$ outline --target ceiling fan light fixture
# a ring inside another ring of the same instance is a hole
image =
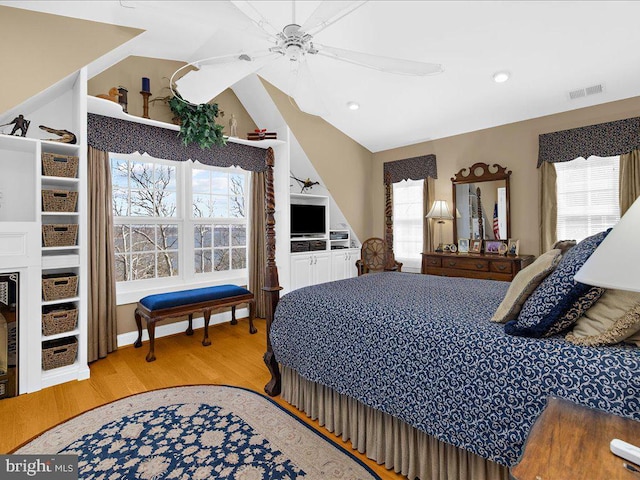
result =
[[[510,73],[506,71],[498,71],[500,72],[496,72],[493,76],[494,81],[497,83],[503,83],[510,79]]]
[[[360,107],[359,103],[351,101],[347,103],[347,106],[349,109],[354,111],[359,109]]]

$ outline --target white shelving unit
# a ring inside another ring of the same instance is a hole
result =
[[[87,359],[87,255],[86,130],[86,70],[82,69],[16,108],[32,123],[26,137],[0,135],[0,240],[0,273],[13,272],[19,273],[20,303],[18,370],[19,374],[19,394],[27,393],[67,381],[89,378]],[[70,331],[44,336],[42,328],[42,308],[69,303],[78,309],[77,325]],[[78,345],[78,352],[72,364],[48,370],[42,368],[42,342],[74,337]],[[78,277],[78,288],[73,297],[52,301],[44,301],[42,294],[42,274],[72,272]],[[76,156],[80,159],[76,178],[45,176],[42,170],[42,153]],[[49,224],[78,224],[77,244],[66,246],[43,246],[42,226]],[[42,189],[74,191],[78,193],[77,208],[72,212],[43,212]],[[73,145],[42,139],[53,135],[37,129],[38,124],[73,131],[79,143]],[[6,114],[12,117],[16,115],[14,111]]]
[[[349,278],[357,276],[356,261],[359,257],[359,249],[350,248],[351,235],[349,229],[329,229],[330,221],[329,197],[320,195],[304,194],[292,194],[290,196],[290,204],[323,205],[326,209],[325,223],[326,222],[325,234],[313,236],[296,237],[290,236],[291,247],[290,252],[291,290],[321,283]],[[295,242],[303,242],[304,247],[307,243],[313,246],[307,251],[296,251]],[[332,239],[332,235],[340,237]]]

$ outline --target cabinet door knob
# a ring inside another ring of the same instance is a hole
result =
[[[502,271],[504,271],[506,268],[506,266],[504,265],[498,265],[497,268]]]
[[[475,265],[477,269],[482,269],[484,265],[485,264],[480,263],[476,263]]]
[[[448,266],[452,267],[456,265],[458,263],[455,261],[448,261]]]

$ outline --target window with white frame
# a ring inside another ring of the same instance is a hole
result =
[[[619,156],[607,157],[597,157],[593,156],[586,160],[579,158],[571,161],[554,163],[557,176],[556,186],[557,192],[557,236],[558,240],[571,239],[579,241],[613,226],[620,219],[619,200]]]
[[[393,217],[394,253],[396,260],[403,263],[403,271],[420,271],[421,257],[423,246],[423,225],[425,213],[423,207],[423,196],[424,180],[405,180],[393,184]]]
[[[247,221],[245,196],[247,176],[241,171],[216,170],[193,167],[192,172],[192,211],[194,238],[194,257],[195,273],[207,273],[232,269],[245,269],[247,262]]]
[[[117,283],[128,284],[139,281],[168,283],[167,282],[197,283],[201,277],[224,275],[224,272],[246,275],[247,259],[247,200],[248,174],[239,168],[219,168],[186,162],[172,162],[137,154],[127,155],[111,154],[111,167],[113,190],[114,236]]]

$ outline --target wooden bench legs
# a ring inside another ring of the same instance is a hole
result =
[[[172,315],[163,315],[161,314],[155,315],[156,312],[151,312],[139,306],[135,311],[135,319],[138,332],[138,337],[134,345],[135,349],[142,346],[142,318],[144,317],[149,337],[149,351],[146,357],[146,362],[151,362],[155,360],[155,325],[157,321],[168,318]],[[212,308],[205,308],[198,310],[203,312],[204,322],[204,334],[202,342],[202,346],[208,346],[212,344],[209,338],[209,326]],[[249,332],[254,335],[257,331],[253,323],[254,317],[255,300],[239,302],[242,303],[247,303],[249,310]],[[188,314],[188,326],[184,334],[189,336],[193,335],[193,312]],[[238,323],[235,312],[236,310],[236,305],[231,305],[232,317],[230,324],[235,325]]]

